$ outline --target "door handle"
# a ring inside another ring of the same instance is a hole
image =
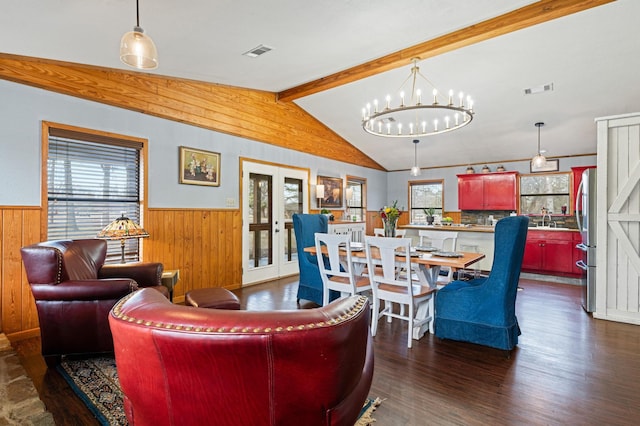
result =
[[[588,251],[588,247],[584,244],[582,243],[580,243],[576,245],[576,248],[583,251],[587,252]]]
[[[582,260],[578,260],[576,263],[576,266],[581,269],[586,271],[588,268],[588,266]]]

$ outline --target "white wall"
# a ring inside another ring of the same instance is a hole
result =
[[[167,120],[6,81],[0,80],[0,206],[40,206],[41,164],[41,121],[48,121],[149,139],[149,182],[148,207],[155,208],[227,208],[226,201],[230,197],[236,200],[235,208],[239,208],[239,157],[245,157],[287,165],[308,168],[311,172],[311,185],[315,184],[317,175],[344,178],[347,174],[366,178],[369,189],[367,196],[370,209],[376,209],[383,205],[386,192],[386,173],[323,158]],[[221,183],[220,188],[178,184],[178,146],[187,146],[221,153]],[[316,208],[316,202],[311,200],[311,208]]]

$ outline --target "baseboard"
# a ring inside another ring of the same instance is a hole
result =
[[[521,278],[543,281],[565,284],[576,285],[582,285],[582,279],[578,278],[564,277],[560,276],[540,274],[530,273],[521,272],[520,277]]]
[[[19,341],[31,338],[40,336],[40,331],[39,327],[32,329],[19,331],[14,333],[6,334],[6,337],[12,342]]]

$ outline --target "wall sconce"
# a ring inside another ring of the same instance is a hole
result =
[[[316,185],[316,197],[318,200],[318,207],[321,208],[321,202],[324,197],[324,185],[320,184],[322,185]]]

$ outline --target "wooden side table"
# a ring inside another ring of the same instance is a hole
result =
[[[175,286],[179,280],[179,270],[167,270],[162,273],[161,283],[169,290],[170,300],[173,301],[173,290]]]

